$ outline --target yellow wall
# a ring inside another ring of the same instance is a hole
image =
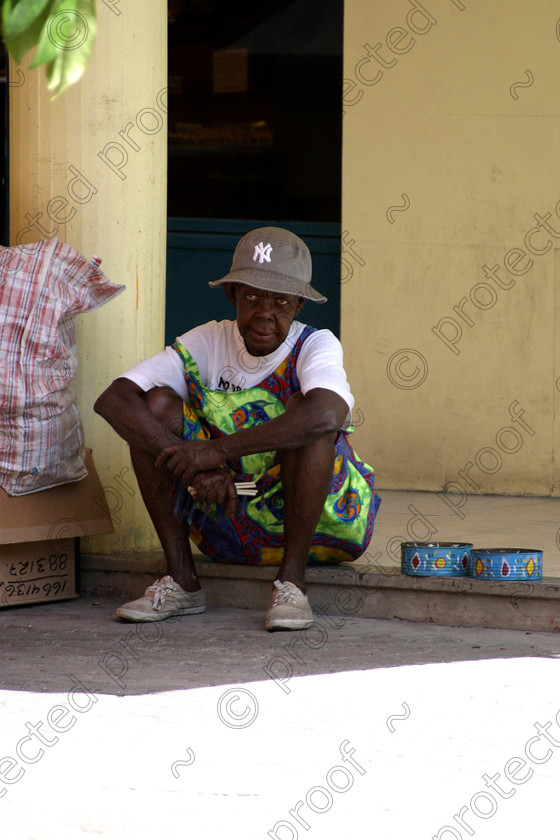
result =
[[[560,60],[560,14],[553,0],[541,0],[537,7],[522,0],[424,0],[347,0],[345,7],[345,95],[343,198],[342,334],[347,367],[357,400],[355,441],[360,454],[376,466],[380,487],[516,493],[558,494],[559,484],[554,419],[560,384],[555,336],[555,272],[560,268],[556,243],[560,236],[560,179],[558,175],[557,67]],[[56,235],[86,254],[102,256],[105,273],[128,291],[103,308],[80,318],[80,371],[75,383],[86,432],[115,522],[117,534],[92,540],[87,550],[146,550],[158,545],[133,479],[126,445],[91,409],[94,399],[119,372],[161,348],[163,340],[165,272],[166,59],[167,3],[148,0],[98,2],[99,32],[94,57],[82,81],[53,103],[47,99],[42,71],[11,70],[11,244]],[[56,196],[69,203],[49,206]]]
[[[560,182],[558,161],[560,36],[559,8],[553,0],[532,4],[522,0],[382,0],[346,0],[345,9],[343,215],[344,247],[342,302],[342,333],[347,369],[358,402],[356,444],[361,456],[375,465],[380,487],[519,494],[559,494],[558,441],[555,420],[560,388],[559,352],[555,340],[560,231]]]
[[[53,234],[89,257],[97,253],[102,259],[102,269],[113,282],[127,284],[126,292],[97,311],[79,317],[79,372],[74,383],[84,424],[87,445],[91,447],[116,528],[115,536],[91,539],[85,549],[98,551],[148,549],[158,545],[132,475],[127,446],[91,408],[95,399],[111,380],[137,361],[162,348],[164,328],[166,220],[166,168],[167,4],[161,0],[135,0],[131,2],[98,2],[98,35],[93,57],[82,80],[52,103],[47,96],[43,69],[29,71],[28,62],[19,70],[11,66],[10,111],[10,208],[11,244],[34,241]]]

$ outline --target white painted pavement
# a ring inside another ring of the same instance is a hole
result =
[[[0,691],[0,835],[11,840],[51,840],[175,838],[313,840],[347,837],[389,840],[502,840],[555,836],[560,775],[560,664],[557,659],[536,657],[407,666],[292,678],[286,691],[272,680],[132,696],[92,695],[76,686],[73,694]]]

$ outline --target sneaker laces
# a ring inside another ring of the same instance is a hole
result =
[[[295,604],[298,602],[301,592],[295,585],[287,582],[281,582],[275,579],[274,584],[277,590],[274,594],[274,604],[280,604],[291,603]]]
[[[165,600],[169,593],[177,591],[176,585],[172,577],[167,575],[161,579],[154,582],[146,591],[146,595],[149,593],[153,595],[153,603],[154,609],[159,610],[163,609]]]

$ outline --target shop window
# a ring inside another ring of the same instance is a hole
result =
[[[318,222],[340,222],[342,113],[341,109],[343,0],[318,0],[214,2],[210,0],[169,0],[169,100],[168,216],[190,218],[292,220]]]

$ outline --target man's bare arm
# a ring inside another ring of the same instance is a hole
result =
[[[288,403],[286,412],[268,422],[208,441],[192,441],[169,446],[161,453],[156,464],[167,463],[168,468],[187,485],[198,472],[215,468],[230,460],[249,454],[299,448],[321,436],[337,432],[344,423],[348,412],[348,406],[344,399],[334,392],[327,389],[318,388],[310,390],[304,397],[301,393],[293,396]]]
[[[172,444],[182,442],[181,436],[173,432],[171,426],[162,424],[149,410],[142,396],[147,393],[131,380],[122,377],[113,381],[109,387],[99,396],[94,405],[94,410],[103,417],[125,441],[132,445],[152,454],[157,455]]]

